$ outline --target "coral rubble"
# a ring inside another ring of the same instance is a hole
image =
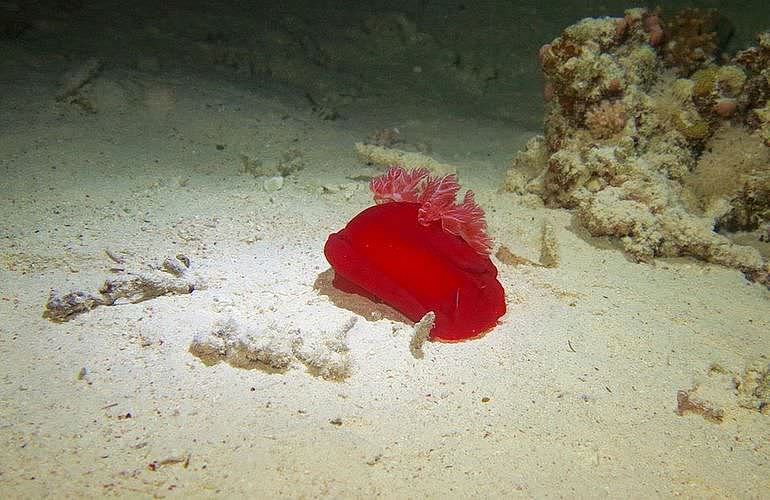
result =
[[[695,382],[692,388],[677,391],[677,405],[676,412],[680,417],[689,414],[697,414],[714,423],[722,423],[729,414],[733,418],[747,410],[766,416],[770,415],[770,365],[764,355],[758,358],[749,360],[744,371],[730,370],[717,363],[712,363],[706,374]]]
[[[770,218],[770,60],[770,32],[758,35],[759,46],[742,51],[729,60],[721,52],[733,28],[714,10],[684,9],[668,19],[659,10],[629,9],[622,18],[585,19],[565,29],[560,36],[540,49],[539,58],[545,78],[544,96],[547,104],[544,135],[529,142],[525,151],[516,155],[504,186],[511,192],[539,194],[548,205],[576,209],[576,220],[595,236],[619,237],[625,250],[638,261],[661,256],[690,256],[742,270],[750,278],[770,285],[770,264],[756,248],[737,245],[719,230],[750,231],[765,226]]]
[[[78,315],[90,311],[99,306],[111,306],[128,303],[134,304],[166,295],[178,295],[189,294],[202,285],[188,271],[190,260],[180,253],[175,259],[167,258],[159,268],[148,272],[131,272],[106,279],[97,293],[74,291],[62,295],[59,291],[52,290],[44,310],[43,317],[53,322],[66,322]]]
[[[223,361],[236,368],[251,369],[260,369],[272,373],[286,373],[298,361],[304,365],[311,374],[329,380],[341,380],[350,376],[352,363],[347,342],[347,335],[356,323],[356,317],[352,316],[342,325],[334,331],[322,330],[311,332],[288,328],[284,325],[273,324],[262,326],[250,323],[244,323],[231,318],[215,322],[211,329],[197,332],[189,347],[189,351],[207,365],[213,365]]]
[[[429,156],[416,152],[409,152],[398,149],[380,146],[373,144],[355,143],[355,150],[359,160],[364,163],[376,165],[385,168],[395,165],[400,165],[407,169],[426,168],[433,174],[438,176],[456,173],[456,168],[452,165],[441,163]]]
[[[410,344],[410,350],[414,358],[420,359],[424,357],[423,347],[426,341],[429,339],[430,333],[435,323],[435,312],[430,311],[425,314],[421,320],[415,324],[412,337]]]

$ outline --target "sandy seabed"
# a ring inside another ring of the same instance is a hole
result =
[[[300,95],[273,86],[255,88],[203,77],[156,78],[137,72],[105,71],[95,114],[74,103],[56,102],[59,81],[47,72],[4,82],[0,176],[0,490],[4,498],[132,496],[237,497],[572,497],[763,497],[770,489],[770,427],[767,415],[743,404],[734,384],[754,362],[767,365],[770,352],[768,290],[732,270],[687,259],[663,259],[651,264],[633,263],[607,240],[592,238],[573,225],[571,212],[526,205],[499,190],[510,157],[534,132],[431,110],[352,107],[337,120],[323,120]],[[378,128],[396,126],[404,137],[432,143],[432,156],[457,166],[463,186],[475,190],[496,243],[527,259],[538,261],[542,223],[553,226],[561,261],[555,268],[497,263],[509,310],[499,326],[482,338],[458,344],[427,343],[421,359],[411,353],[412,324],[355,314],[319,291],[318,281],[328,269],[322,250],[326,237],[372,203],[366,180],[382,170],[359,162],[352,146]],[[230,322],[255,332],[284,332],[311,349],[328,347],[345,358],[341,377],[329,377],[305,355],[289,356],[283,366],[243,368],[223,362],[207,364],[190,352],[191,341]],[[51,290],[96,292],[105,281],[129,273],[152,273],[177,254],[189,259],[192,292],[100,307],[57,323],[42,317]],[[254,173],[288,163],[292,165],[280,188]],[[678,402],[678,391],[691,391],[692,401]]]

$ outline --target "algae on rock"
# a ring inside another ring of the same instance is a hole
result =
[[[754,230],[770,221],[770,131],[770,34],[759,35],[759,47],[740,52],[727,65],[717,65],[725,30],[724,20],[714,11],[683,10],[669,23],[658,10],[629,9],[622,18],[585,19],[564,30],[561,36],[541,48],[539,56],[545,79],[546,114],[544,136],[530,141],[525,151],[517,155],[506,178],[507,191],[537,193],[550,206],[576,209],[576,220],[594,236],[618,237],[626,251],[639,261],[656,257],[689,256],[742,270],[750,278],[770,285],[770,265],[756,248],[738,245],[717,230]],[[686,39],[687,54],[674,46],[692,33],[681,29],[681,21],[714,30]],[[694,57],[705,51],[709,57]]]

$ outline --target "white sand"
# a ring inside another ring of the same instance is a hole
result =
[[[498,191],[508,160],[532,133],[497,121],[458,117],[439,109],[351,106],[338,121],[321,121],[299,93],[204,77],[153,77],[138,71],[104,70],[103,108],[93,115],[54,100],[59,72],[21,55],[18,64],[40,72],[21,71],[3,83],[0,188],[0,488],[3,497],[183,496],[188,497],[524,497],[763,497],[770,491],[770,417],[733,404],[733,387],[723,387],[723,423],[713,423],[696,414],[676,415],[677,392],[704,380],[712,362],[740,374],[753,359],[770,356],[770,292],[735,271],[686,259],[662,260],[653,265],[633,263],[607,241],[591,238],[572,224],[569,211],[526,207]],[[359,319],[347,335],[351,375],[338,382],[311,374],[298,357],[286,370],[242,369],[223,363],[207,366],[187,350],[194,336],[229,318],[248,325],[294,330],[311,345],[355,316],[313,289],[317,277],[329,268],[321,251],[326,238],[372,201],[365,181],[351,178],[376,175],[380,170],[358,163],[352,146],[377,128],[395,125],[411,143],[432,143],[434,158],[459,166],[462,184],[476,191],[494,238],[520,256],[538,260],[542,221],[550,221],[560,248],[561,266],[551,269],[497,263],[510,310],[498,327],[481,339],[457,344],[426,343],[422,360],[410,353],[411,326],[397,321]],[[96,309],[59,325],[41,317],[50,289],[96,291],[117,265],[104,253],[106,248],[133,269],[145,269],[181,252],[203,285],[191,294]],[[287,177],[280,191],[264,192],[261,179],[242,172],[241,154],[270,164],[291,148],[300,151],[304,169]]]

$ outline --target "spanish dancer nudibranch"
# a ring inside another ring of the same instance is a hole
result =
[[[475,338],[494,328],[506,310],[504,291],[497,278],[497,270],[489,257],[492,242],[486,231],[484,212],[475,201],[472,191],[466,191],[462,204],[455,201],[460,188],[455,175],[432,177],[426,169],[407,170],[395,165],[383,175],[370,181],[376,204],[355,216],[344,229],[330,235],[325,245],[324,252],[335,273],[333,285],[342,291],[356,293],[386,303],[413,321],[419,321],[427,312],[434,311],[436,318],[430,336],[432,340],[452,342]]]

